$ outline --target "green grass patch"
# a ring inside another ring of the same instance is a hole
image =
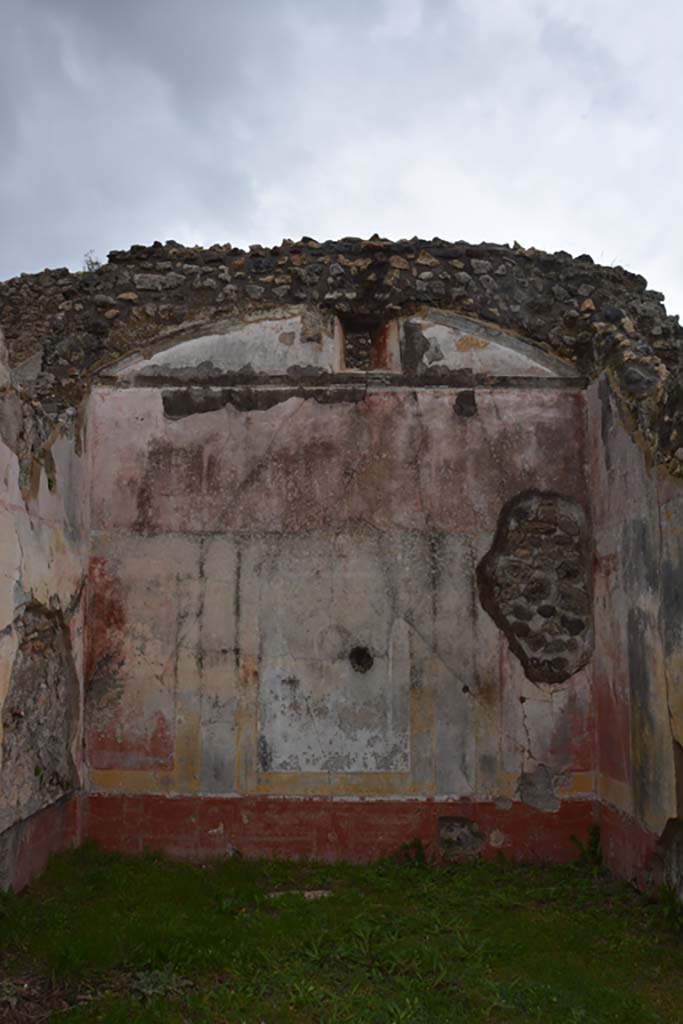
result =
[[[22,895],[0,897],[0,1021],[56,1020],[70,1024],[224,1024],[409,1024],[516,1024],[522,1022],[544,1024],[654,1024],[683,1021],[683,943],[665,908],[610,880],[588,863],[568,868],[517,867],[473,861],[442,868],[428,867],[420,858],[365,866],[230,861],[199,867],[176,864],[154,856],[131,859],[87,848],[53,859],[45,876]]]

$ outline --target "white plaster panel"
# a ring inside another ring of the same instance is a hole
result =
[[[428,346],[421,358],[421,366],[425,368],[470,369],[476,374],[490,374],[503,376],[544,377],[568,377],[577,375],[574,366],[493,326],[455,314],[431,310],[405,320],[401,326],[404,339],[412,324],[419,329]]]
[[[178,343],[154,354],[151,358],[125,362],[117,373],[122,380],[132,380],[139,376],[152,378],[180,373],[201,379],[203,375],[250,371],[265,374],[284,374],[292,367],[315,368],[330,371],[338,370],[340,361],[332,321],[326,331],[322,330],[317,341],[308,340],[301,317],[297,315],[275,319],[266,319],[244,323]]]
[[[397,592],[385,576],[383,551],[377,537],[360,535],[352,536],[291,538],[270,547],[259,566],[259,751],[262,769],[296,771],[406,771],[409,766],[409,707],[410,669],[407,653],[408,624],[403,615],[416,595]],[[367,672],[353,669],[348,656],[354,647],[368,647],[375,662]]]

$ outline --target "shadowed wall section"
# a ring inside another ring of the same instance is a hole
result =
[[[88,555],[86,460],[73,422],[62,434],[48,435],[46,457],[42,466],[31,456],[31,442],[40,428],[33,407],[10,390],[0,394],[0,886],[18,888],[45,866],[49,853],[79,840],[79,795],[82,781],[84,602]]]
[[[624,428],[619,400],[605,375],[588,390],[590,469],[596,552],[594,580],[595,594],[596,640],[593,674],[597,723],[598,793],[603,842],[608,861],[621,874],[641,880],[666,878],[683,894],[681,875],[682,858],[677,825],[683,814],[683,757],[683,493],[682,482],[655,470]]]

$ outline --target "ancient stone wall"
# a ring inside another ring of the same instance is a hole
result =
[[[642,278],[619,269],[515,247],[372,239],[319,244],[309,239],[268,250],[191,249],[170,243],[111,254],[109,264],[85,275],[55,271],[0,284],[0,314],[10,366],[0,378],[2,566],[14,587],[0,622],[1,806],[2,884],[26,880],[51,850],[86,834],[110,847],[138,850],[150,845],[193,858],[233,854],[369,858],[418,837],[437,855],[569,859],[597,813],[608,861],[621,875],[680,881],[680,677],[681,391],[680,328]]]
[[[26,358],[42,350],[42,375],[35,389],[50,413],[56,404],[77,405],[94,371],[124,354],[166,344],[169,338],[196,335],[198,327],[224,319],[237,323],[254,314],[295,304],[375,322],[423,306],[453,310],[502,326],[549,351],[572,360],[581,372],[596,373],[607,367],[652,456],[675,473],[681,473],[683,426],[681,408],[681,329],[677,318],[666,316],[661,294],[647,289],[645,279],[622,269],[596,266],[590,257],[505,246],[415,239],[393,242],[375,236],[368,240],[348,238],[322,244],[308,238],[269,249],[254,245],[247,251],[216,245],[209,249],[189,248],[170,241],[113,253],[99,270],[71,275],[62,269],[0,282],[0,316],[15,372],[21,374]]]
[[[592,598],[592,539],[583,505],[569,498],[551,492],[529,491],[517,495],[502,510],[494,544],[478,567],[479,594],[482,605],[505,633],[511,648],[521,661],[529,678],[535,682],[558,683],[572,677],[591,659],[593,643]]]

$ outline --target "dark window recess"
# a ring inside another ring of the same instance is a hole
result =
[[[368,370],[385,368],[387,364],[387,324],[382,318],[370,315],[358,314],[353,315],[341,314],[339,318],[342,326],[344,337],[344,364],[346,369],[357,370]]]

